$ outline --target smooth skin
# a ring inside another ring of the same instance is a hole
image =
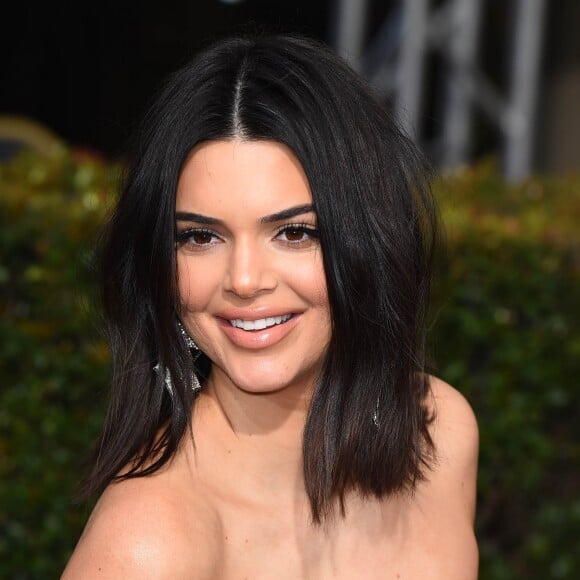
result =
[[[192,412],[195,444],[186,436],[172,462],[154,475],[110,485],[100,499],[64,573],[63,579],[224,579],[278,580],[373,579],[469,580],[477,577],[478,553],[473,529],[478,442],[477,422],[466,400],[446,383],[431,377],[431,393],[426,403],[437,413],[430,430],[439,456],[436,465],[412,495],[403,494],[382,500],[364,500],[353,492],[346,500],[346,518],[338,514],[319,527],[312,525],[302,472],[302,432],[313,385],[330,338],[330,319],[321,254],[316,235],[316,215],[308,208],[313,201],[305,174],[292,152],[281,144],[257,141],[225,140],[202,144],[192,152],[182,172],[177,192],[178,270],[182,321],[214,365]],[[248,321],[279,316],[283,322],[257,331],[233,327],[229,320]]]

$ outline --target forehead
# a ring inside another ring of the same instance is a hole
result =
[[[272,213],[293,205],[312,203],[312,197],[307,178],[301,165],[291,150],[283,144],[272,141],[248,141],[235,139],[206,142],[199,145],[191,152],[183,168],[178,184],[176,200],[176,210],[191,210],[211,212],[227,211],[234,212],[252,210],[262,214]]]

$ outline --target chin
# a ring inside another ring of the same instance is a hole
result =
[[[285,377],[278,373],[270,375],[266,375],[263,373],[246,373],[242,376],[236,376],[230,377],[232,381],[239,389],[248,393],[261,394],[278,392],[298,382],[295,376],[291,376]]]
[[[294,370],[278,365],[255,365],[244,364],[244,368],[236,369],[231,369],[225,372],[231,382],[239,389],[247,393],[258,394],[275,393],[291,387],[299,387],[310,391],[316,379],[316,373],[310,368],[308,373],[301,369]]]
[[[246,380],[244,382],[240,381],[234,382],[237,388],[249,394],[262,394],[275,393],[283,390],[289,386],[289,383],[281,383],[277,381],[257,383],[255,382],[251,383]]]

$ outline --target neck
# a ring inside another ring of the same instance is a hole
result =
[[[197,468],[203,470],[208,478],[221,480],[220,487],[231,486],[248,499],[279,502],[281,498],[291,498],[294,502],[306,500],[303,479],[302,448],[302,436],[312,390],[312,385],[291,385],[275,392],[252,393],[239,389],[218,373],[212,373],[197,402],[194,418],[194,433],[198,434],[195,445],[201,447],[196,453]],[[211,443],[209,448],[201,441],[202,437]],[[204,469],[203,462],[208,469]]]

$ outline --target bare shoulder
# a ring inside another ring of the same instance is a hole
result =
[[[96,506],[62,576],[64,580],[80,578],[90,580],[94,578],[104,579],[113,578],[140,579],[189,578],[202,579],[215,577],[219,560],[219,546],[215,540],[220,537],[218,518],[201,502],[192,501],[162,477],[154,476],[124,481],[108,486]]]
[[[451,471],[450,475],[457,476],[467,484],[473,487],[475,483],[479,445],[479,436],[476,418],[471,407],[463,395],[441,379],[430,376],[430,396],[429,405],[434,417],[430,430],[436,449],[439,471]]]
[[[467,400],[455,389],[440,379],[430,377],[430,392],[427,403],[434,417],[430,427],[430,433],[434,443],[436,456],[432,469],[426,473],[427,480],[418,484],[414,498],[417,517],[416,533],[423,538],[425,545],[429,546],[429,553],[438,554],[433,569],[433,578],[460,579],[477,578],[478,560],[478,549],[474,529],[477,469],[479,439],[476,418]]]

